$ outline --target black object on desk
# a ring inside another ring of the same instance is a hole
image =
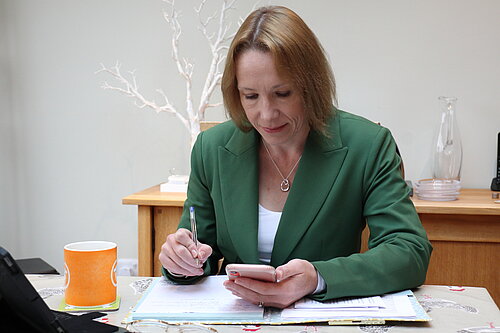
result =
[[[497,172],[496,178],[493,178],[491,185],[491,190],[494,191],[500,191],[500,132],[498,133],[497,152],[497,168],[496,172]]]
[[[21,270],[25,274],[55,274],[59,275],[59,272],[53,267],[41,258],[29,258],[25,259],[16,259],[16,261]]]
[[[60,333],[78,333],[91,332],[95,333],[128,332],[127,330],[119,327],[95,321],[93,319],[106,315],[103,313],[93,312],[78,316],[51,310],[43,300],[38,293],[27,279],[16,262],[8,252],[4,248],[0,247],[0,332],[29,332]]]

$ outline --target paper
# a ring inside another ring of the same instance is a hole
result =
[[[319,302],[311,299],[305,298],[295,303],[294,306],[295,309],[340,309],[345,308],[352,309],[356,308],[367,309],[375,308],[374,309],[385,307],[385,304],[380,296],[374,296],[372,297],[348,298],[344,298],[331,301],[323,302]]]
[[[187,192],[187,184],[177,184],[163,183],[161,184],[160,185],[160,192],[168,192],[179,193],[183,193]]]
[[[332,325],[339,324],[382,324],[387,320],[410,321],[427,321],[432,320],[423,309],[409,290],[381,296],[335,300],[322,303],[306,299],[296,302],[296,307],[292,306],[283,310],[275,308],[260,308],[233,295],[224,288],[223,283],[227,276],[209,276],[192,285],[176,285],[163,278],[154,278],[153,282],[129,316],[126,321],[145,319],[160,319],[171,323],[188,322],[194,322],[210,324],[286,324],[326,322]]]
[[[172,175],[168,177],[168,182],[160,184],[160,192],[176,192],[180,193],[183,192],[187,192],[188,183],[189,179],[189,176],[185,175]]]
[[[299,301],[293,306],[283,310],[281,314],[282,318],[315,318],[319,320],[335,319],[340,318],[366,318],[389,319],[393,320],[402,319],[412,319],[417,317],[407,291],[402,293],[390,294],[384,295],[380,297],[370,297],[352,298],[340,300],[336,300],[323,303],[311,300],[303,301]]]
[[[164,278],[157,279],[150,288],[132,312],[132,319],[157,319],[187,321],[210,320],[220,320],[222,321],[230,319],[236,320],[257,319],[263,320],[263,309],[234,295],[223,286],[223,281],[228,279],[226,276],[209,276],[194,284],[188,285],[176,285]]]

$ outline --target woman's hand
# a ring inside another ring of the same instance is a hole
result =
[[[274,283],[270,282],[265,282],[248,278],[236,278],[234,281],[228,280],[224,282],[224,286],[235,295],[255,304],[260,304],[280,308],[284,308],[305,296],[311,294],[316,289],[317,283],[317,274],[313,265],[309,261],[298,259],[294,259],[286,264],[276,268],[276,274],[278,282]]]
[[[196,247],[192,239],[192,234],[189,230],[181,228],[174,233],[167,236],[166,242],[162,246],[159,256],[159,259],[164,268],[168,270],[170,273],[188,276],[196,276],[204,274],[203,273],[202,265],[212,253],[212,248],[208,245],[198,242],[198,247]]]

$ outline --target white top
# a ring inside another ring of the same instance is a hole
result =
[[[258,237],[258,248],[259,260],[264,263],[269,264],[271,260],[272,250],[273,250],[274,240],[279,224],[282,212],[277,212],[271,211],[259,204],[259,214]],[[324,280],[321,275],[317,272],[318,283],[316,289],[313,293],[314,294],[318,293],[322,291],[326,288],[326,284]]]
[[[274,239],[278,228],[282,212],[277,212],[271,211],[265,208],[259,204],[259,215],[258,238],[258,252],[260,261],[264,263],[269,264],[271,260],[271,256],[273,248],[274,243]]]

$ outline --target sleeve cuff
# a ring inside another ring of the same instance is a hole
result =
[[[179,274],[173,273],[164,267],[163,267],[166,272],[172,276],[176,278],[185,278],[188,277],[182,274]]]
[[[326,288],[326,283],[325,281],[319,272],[320,271],[316,271],[317,273],[317,286],[312,295],[318,294],[324,292]]]

